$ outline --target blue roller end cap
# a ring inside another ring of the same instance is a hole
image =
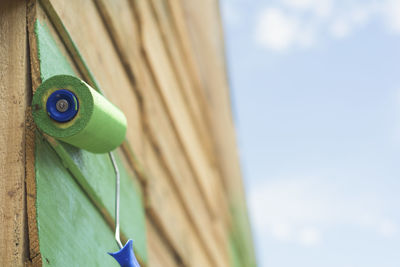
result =
[[[121,267],[140,267],[140,266],[135,256],[133,249],[133,242],[132,240],[128,240],[124,247],[117,252],[113,253],[107,253],[112,256],[113,256],[115,260],[119,263]]]
[[[74,93],[68,90],[64,89],[60,89],[52,93],[47,100],[46,105],[47,112],[50,117],[54,120],[60,122],[65,122],[69,121],[74,118],[78,111],[79,107],[79,103],[77,98]]]

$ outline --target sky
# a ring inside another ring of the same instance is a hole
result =
[[[233,110],[249,211],[259,267],[400,267],[400,0],[341,0],[220,0],[223,23]]]

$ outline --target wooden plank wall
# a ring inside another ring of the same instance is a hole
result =
[[[29,9],[35,9],[35,17],[46,23],[58,41],[60,48],[68,59],[89,83],[98,85],[104,90],[106,97],[123,110],[128,120],[127,140],[122,147],[124,161],[130,165],[139,178],[145,201],[149,266],[254,266],[255,262],[236,145],[225,65],[223,37],[217,0],[200,1],[194,0],[47,0],[37,1],[33,0],[28,3]],[[28,256],[25,212],[23,179],[25,164],[25,155],[17,152],[23,149],[25,112],[31,90],[28,86],[26,27],[26,7],[21,2],[9,19],[13,27],[8,26],[7,16],[0,15],[1,53],[6,50],[10,57],[0,54],[0,60],[17,58],[11,69],[4,69],[3,60],[0,66],[0,75],[14,78],[11,73],[23,73],[16,84],[9,82],[16,89],[5,94],[1,91],[1,101],[11,101],[17,97],[20,101],[5,127],[8,132],[0,140],[9,151],[2,151],[1,158],[2,175],[12,173],[9,164],[13,162],[12,180],[1,180],[0,195],[2,200],[0,214],[2,218],[0,235],[1,239],[0,266],[23,261]],[[15,32],[13,39],[2,40],[10,29]],[[4,209],[12,197],[17,198],[11,209]],[[20,244],[11,246],[3,240],[17,240]],[[1,106],[1,119],[10,116]],[[28,29],[33,27],[34,20],[28,20]],[[19,190],[15,196],[10,194],[13,189]],[[14,47],[12,43],[21,43],[21,47]],[[32,80],[33,87],[37,87],[37,81]],[[18,5],[18,1],[5,1]],[[18,234],[10,230],[18,228]],[[231,261],[238,258],[238,262]]]
[[[194,64],[201,83],[201,87],[206,95],[206,108],[212,118],[210,130],[213,137],[216,154],[216,162],[227,193],[232,221],[232,230],[230,234],[231,244],[236,252],[232,252],[240,259],[239,265],[256,266],[251,229],[248,217],[244,191],[240,168],[238,152],[236,144],[235,128],[232,118],[232,112],[224,52],[224,41],[218,2],[212,1],[182,1],[180,5],[174,5],[174,13],[184,14],[184,22],[179,20],[179,16],[175,16],[176,23],[180,28],[187,27],[186,35],[182,32],[181,37],[191,49],[188,57]]]

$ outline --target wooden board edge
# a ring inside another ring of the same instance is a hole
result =
[[[26,115],[26,127],[25,132],[26,144],[25,148],[26,158],[26,196],[27,216],[28,228],[29,250],[29,257],[25,264],[28,266],[42,266],[42,258],[40,253],[36,207],[36,187],[35,164],[35,135],[36,127],[32,116],[30,102]],[[28,39],[30,67],[30,76],[32,93],[41,83],[38,57],[33,55],[37,55],[37,44],[34,32],[34,24],[37,18],[37,5],[36,0],[27,0],[27,21]]]

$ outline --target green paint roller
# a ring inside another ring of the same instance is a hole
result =
[[[32,105],[33,109],[33,117],[38,127],[45,133],[67,143],[94,153],[104,153],[108,152],[116,175],[115,216],[116,221],[115,228],[115,238],[120,249],[117,253],[108,253],[115,258],[122,267],[140,267],[137,261],[132,248],[132,240],[129,240],[125,246],[122,246],[119,230],[119,200],[120,190],[119,186],[120,182],[119,171],[113,155],[111,151],[120,145],[123,141],[125,137],[127,126],[126,118],[122,112],[100,94],[83,81],[73,76],[67,75],[56,75],[44,81],[37,89],[33,97]]]
[[[45,133],[67,143],[94,153],[103,153],[111,151],[120,145],[125,138],[127,123],[125,116],[120,110],[100,94],[83,81],[76,77],[68,75],[55,75],[43,82],[37,89],[33,97],[32,106],[34,120],[37,126]]]

